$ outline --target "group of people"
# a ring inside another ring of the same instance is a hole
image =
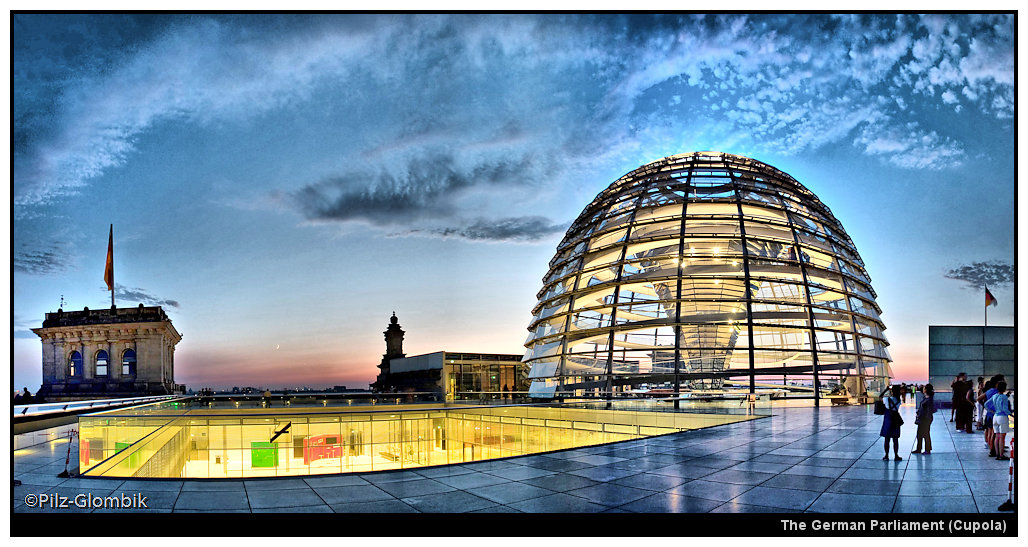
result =
[[[23,387],[21,391],[16,391],[13,398],[13,405],[17,405],[40,404],[46,402],[44,398],[38,395],[34,397],[27,387]]]
[[[984,430],[985,442],[990,451],[989,455],[999,460],[1009,460],[1005,453],[1006,434],[1010,432],[1010,418],[1013,414],[1007,392],[1007,384],[1003,375],[999,374],[986,381],[979,376],[977,389],[967,389],[962,402],[967,402],[971,403],[972,412],[977,409],[977,420],[976,424],[979,430]],[[970,424],[957,423],[957,429],[970,433]],[[966,410],[963,418],[967,419]],[[963,425],[967,429],[960,429]],[[961,405],[966,408],[967,404]]]
[[[977,390],[965,373],[960,373],[951,385],[953,396],[951,418],[959,432],[971,433],[977,408],[978,429],[984,431],[986,445],[990,452],[990,456],[1000,460],[1009,460],[1005,453],[1006,434],[1010,432],[1010,419],[1013,414],[1007,392],[1007,385],[1002,374],[993,377],[987,381],[979,376]],[[902,459],[898,454],[900,429],[904,422],[899,412],[907,387],[904,383],[888,387],[880,396],[885,409],[880,436],[884,438],[884,461],[889,459],[889,444],[893,446],[894,459],[898,461]],[[929,383],[917,389],[925,395],[918,404],[915,417],[917,427],[916,444],[913,454],[930,454],[932,449],[930,431],[936,409],[934,398],[934,386]]]
[[[885,408],[883,423],[880,434],[884,439],[884,448],[885,454],[882,460],[889,460],[889,450],[890,440],[893,447],[894,458],[897,462],[903,459],[899,454],[899,445],[900,429],[904,422],[899,413],[899,409],[902,403],[904,385],[897,384],[889,387],[880,395]],[[921,386],[920,390],[924,395],[916,411],[915,424],[917,425],[916,448],[912,453],[929,455],[932,449],[930,433],[930,429],[936,409],[934,399],[934,387],[931,383]]]

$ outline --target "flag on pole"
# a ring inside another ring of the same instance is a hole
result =
[[[114,291],[114,277],[113,254],[113,224],[111,224],[109,238],[109,244],[107,254],[105,271],[104,276],[104,280],[107,285],[109,291]]]
[[[996,305],[998,305],[998,302],[991,293],[986,286],[985,289],[985,307]]]

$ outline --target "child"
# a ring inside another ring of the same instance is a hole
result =
[[[936,411],[934,400],[934,389],[932,384],[926,384],[922,389],[924,396],[917,410],[915,422],[917,426],[917,431],[916,435],[917,443],[916,449],[911,453],[922,453],[922,441],[924,441],[924,450],[923,454],[927,455],[931,453],[931,445],[930,429],[933,419],[933,415]]]
[[[993,428],[994,432],[993,436],[995,441],[994,450],[997,460],[1010,460],[1004,453],[1004,446],[1006,434],[1010,431],[1009,418],[1012,413],[1006,391],[1007,386],[1005,381],[1001,381],[996,384],[997,393],[990,400],[994,409]]]

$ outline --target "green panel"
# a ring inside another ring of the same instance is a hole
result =
[[[255,468],[262,467],[276,467],[278,464],[278,452],[276,443],[264,442],[256,442],[251,442],[251,466]]]
[[[136,453],[130,454],[126,462],[129,468],[137,468],[139,465],[139,461],[141,457],[138,451]],[[115,447],[116,453],[124,449],[129,447],[133,443],[123,442],[116,442]]]

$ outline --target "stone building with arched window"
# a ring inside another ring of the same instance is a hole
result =
[[[51,401],[90,398],[106,398],[183,393],[185,387],[174,382],[174,347],[183,338],[160,306],[146,307],[141,304],[136,308],[117,308],[47,313],[41,328],[32,329],[42,340],[42,385],[38,394]]]

